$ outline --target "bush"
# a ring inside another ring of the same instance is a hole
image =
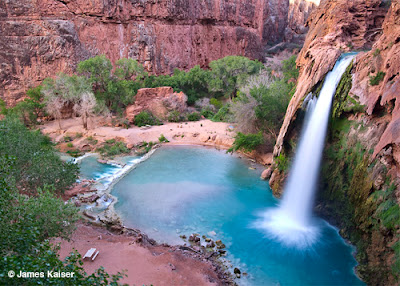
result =
[[[219,100],[215,98],[211,98],[210,100],[210,104],[211,104],[218,110],[223,106],[222,102]]]
[[[240,132],[235,136],[235,140],[232,147],[226,152],[231,152],[231,153],[238,150],[242,150],[246,152],[250,152],[256,149],[256,148],[264,143],[264,139],[261,130],[259,133],[255,134],[244,134]]]
[[[192,112],[194,113],[190,113],[187,117],[188,121],[199,121],[201,117],[201,114],[197,112]]]
[[[160,143],[164,143],[162,142],[166,143],[170,142],[162,133],[158,139]]]
[[[370,85],[373,86],[379,85],[379,84],[384,78],[386,74],[387,73],[385,73],[381,71],[379,71],[376,76],[372,76],[368,77],[370,78]]]
[[[171,111],[168,116],[168,121],[171,122],[180,122],[185,121],[185,117],[179,112],[175,110],[173,111]]]
[[[211,120],[215,122],[231,122],[232,118],[232,114],[230,110],[230,105],[228,104],[226,104],[213,116]]]
[[[97,149],[96,151],[100,153],[102,156],[107,157],[112,157],[123,154],[126,154],[130,153],[130,149],[127,148],[125,143],[121,142],[116,142],[115,138],[110,140],[106,140],[102,147],[98,148]]]
[[[74,147],[73,143],[69,142],[68,144],[67,142],[67,147],[72,148]]]
[[[201,115],[208,119],[210,119],[216,114],[213,111],[207,108],[205,108],[201,110]]]
[[[143,111],[141,112],[135,116],[134,120],[134,124],[139,127],[147,125],[162,125],[162,122],[153,116],[150,112],[146,111]]]
[[[278,170],[281,172],[286,172],[289,168],[289,161],[287,157],[282,153],[277,157],[276,156],[275,161],[277,164]]]

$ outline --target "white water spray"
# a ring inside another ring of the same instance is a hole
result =
[[[268,235],[288,245],[295,246],[302,248],[309,246],[314,243],[318,236],[318,228],[312,224],[312,211],[314,200],[314,195],[319,174],[321,161],[332,102],[333,96],[343,74],[355,55],[349,54],[341,57],[337,62],[332,71],[328,73],[316,104],[310,103],[307,114],[300,141],[284,192],[283,198],[279,208],[267,211],[263,216],[263,221],[256,227],[266,230]]]

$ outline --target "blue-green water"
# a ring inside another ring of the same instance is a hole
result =
[[[262,230],[254,226],[266,210],[277,206],[278,202],[272,195],[267,183],[259,179],[261,170],[251,170],[247,160],[243,160],[216,150],[199,147],[163,147],[117,183],[113,188],[112,194],[120,200],[115,207],[127,226],[138,228],[157,240],[172,243],[184,243],[179,237],[182,233],[187,236],[194,232],[207,235],[215,240],[220,239],[226,244],[228,252],[227,260],[244,272],[248,272],[248,276],[237,279],[237,283],[246,285],[365,285],[355,276],[353,268],[357,264],[352,255],[353,248],[346,244],[338,234],[337,230],[321,219],[315,218],[315,223],[319,230],[318,243],[305,250],[297,250],[267,237]]]

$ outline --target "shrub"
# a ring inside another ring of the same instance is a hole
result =
[[[103,146],[99,148],[98,147],[96,151],[100,153],[102,156],[107,157],[113,157],[121,154],[125,154],[130,153],[130,150],[127,148],[125,143],[121,142],[116,142],[115,139],[110,139],[112,140],[107,140],[103,145]]]
[[[171,122],[181,122],[185,120],[185,118],[179,111],[173,110],[175,111],[171,111],[168,116],[168,121]]]
[[[282,172],[286,172],[288,170],[289,166],[289,161],[287,157],[282,153],[277,157],[276,156],[275,161],[277,165],[279,171]]]
[[[199,121],[201,117],[201,114],[197,112],[192,112],[194,113],[190,113],[187,117],[188,121]]]
[[[210,104],[212,104],[217,110],[221,108],[223,105],[221,101],[215,98],[211,98],[210,100]]]
[[[164,143],[166,143],[170,142],[162,133],[158,139],[160,143],[166,142]]]
[[[264,143],[264,139],[261,131],[255,134],[244,134],[240,132],[235,136],[235,140],[232,147],[226,152],[231,152],[231,153],[238,150],[242,150],[246,152],[250,152],[256,149],[256,148]]]
[[[215,122],[231,122],[232,120],[232,114],[230,110],[230,106],[229,104],[225,104],[212,118],[211,120]]]
[[[201,110],[201,115],[208,119],[210,119],[216,114],[213,111],[207,108],[205,108]]]
[[[381,71],[379,71],[376,76],[372,76],[368,77],[370,78],[370,85],[373,86],[379,85],[379,84],[384,78],[386,74],[387,73],[385,73]]]
[[[153,116],[150,112],[146,111],[143,111],[141,112],[135,116],[134,120],[134,124],[139,127],[147,125],[162,125],[162,122]]]
[[[69,142],[68,144],[67,142],[67,147],[72,148],[74,147],[73,143]]]

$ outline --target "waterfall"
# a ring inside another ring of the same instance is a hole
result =
[[[314,195],[320,170],[320,166],[333,97],[342,76],[356,54],[346,54],[341,57],[334,66],[333,70],[328,73],[316,104],[312,101],[309,102],[305,121],[300,140],[284,191],[283,197],[279,207],[276,209],[270,210],[263,214],[263,221],[256,227],[265,229],[267,234],[276,238],[286,244],[301,247],[306,247],[315,242],[318,236],[318,228],[312,224],[312,212],[314,200]]]

